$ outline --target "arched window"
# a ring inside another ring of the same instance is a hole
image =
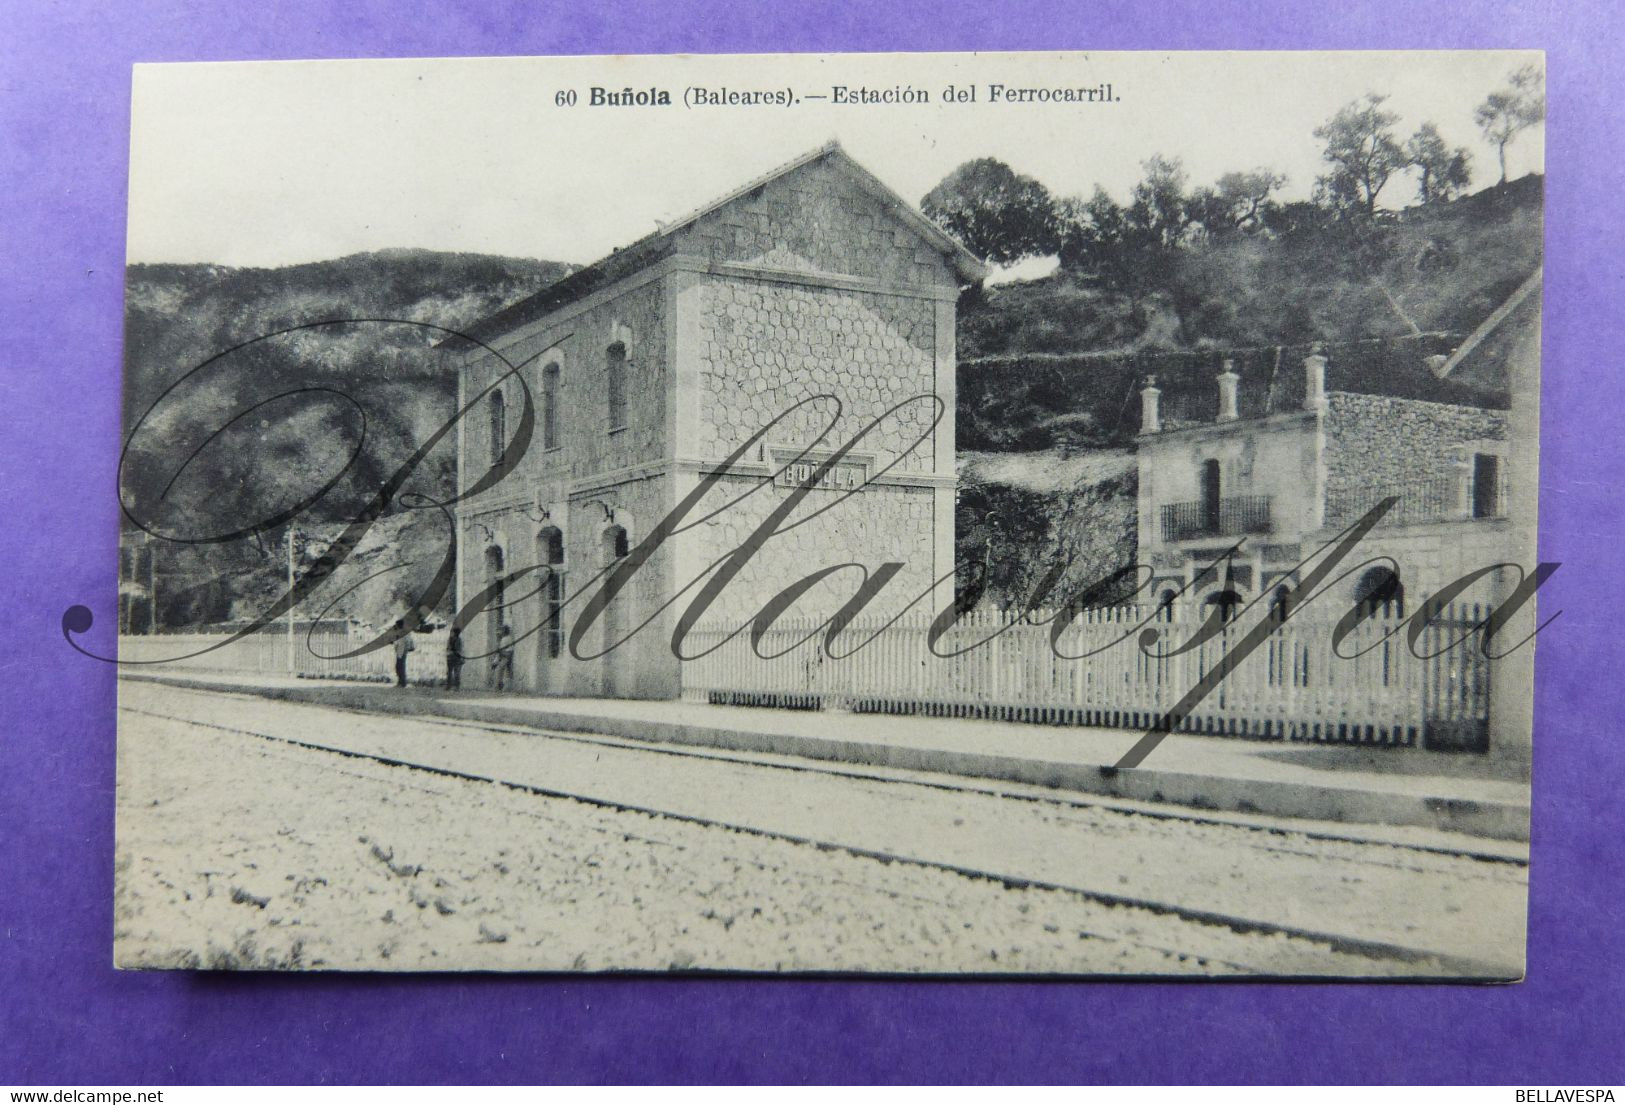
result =
[[[618,341],[611,344],[606,351],[606,377],[608,424],[611,431],[624,427],[626,420],[626,377],[627,351],[624,343]]]
[[[548,659],[556,659],[562,655],[564,642],[563,615],[565,547],[562,531],[557,526],[547,526],[538,535],[538,548],[540,559],[549,569],[543,594],[544,608],[544,625],[543,648]]]
[[[559,448],[558,418],[560,368],[557,363],[552,363],[544,367],[542,374],[541,402],[542,408],[542,445],[544,450]]]
[[[1403,618],[1404,614],[1404,588],[1398,574],[1388,567],[1375,567],[1366,571],[1357,583],[1354,598],[1356,607],[1364,617],[1379,615]]]
[[[625,528],[618,525],[612,525],[604,530],[603,543],[603,549],[606,565],[625,558],[629,553],[629,538]]]
[[[491,465],[495,465],[502,455],[506,444],[505,402],[503,393],[499,390],[492,392],[490,402],[490,435],[489,452]]]
[[[1270,686],[1303,686],[1308,668],[1308,653],[1302,642],[1281,632],[1270,636],[1264,646],[1266,661],[1266,678]],[[1275,625],[1282,625],[1291,612],[1291,587],[1286,582],[1276,586],[1270,594],[1269,616]]]
[[[551,567],[561,567],[564,563],[564,543],[562,531],[557,526],[547,526],[538,535],[538,544],[542,562]]]
[[[1232,621],[1241,607],[1243,602],[1242,596],[1236,590],[1226,589],[1212,595],[1206,600],[1205,605],[1217,608],[1220,614],[1221,622],[1227,624]]]

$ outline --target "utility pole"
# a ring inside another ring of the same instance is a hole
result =
[[[294,605],[290,605],[287,614],[286,639],[286,660],[288,676],[292,677],[296,674],[295,665],[296,649],[295,642]],[[287,582],[288,592],[291,596],[295,583],[295,530],[291,523],[286,534],[287,554]]]
[[[156,587],[155,548],[150,539],[146,543],[149,574],[149,635],[155,635],[157,631],[157,596]]]

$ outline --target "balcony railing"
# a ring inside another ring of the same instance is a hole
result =
[[[1162,534],[1165,541],[1178,541],[1197,538],[1270,533],[1272,528],[1271,499],[1266,494],[1222,497],[1216,502],[1198,501],[1167,504],[1161,507]]]
[[[1461,473],[1419,478],[1330,492],[1327,497],[1325,519],[1327,525],[1343,527],[1353,523],[1389,496],[1398,500],[1379,521],[1379,526],[1409,525],[1431,522],[1499,518],[1505,515],[1507,496],[1505,472],[1494,473],[1493,483],[1480,487],[1471,475]]]

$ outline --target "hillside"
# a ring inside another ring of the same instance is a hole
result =
[[[1156,373],[1165,392],[1195,377],[1205,389],[1222,356],[1273,362],[1278,350],[1301,357],[1313,341],[1326,343],[1343,386],[1358,391],[1360,377],[1388,371],[1385,360],[1447,352],[1496,308],[1541,263],[1543,178],[1530,176],[1450,202],[1423,205],[1374,222],[1334,224],[1289,235],[1246,235],[1190,246],[1177,253],[1166,279],[1135,298],[1104,290],[1087,277],[1063,271],[1041,280],[990,288],[967,296],[960,309],[959,441],[962,448],[996,450],[1124,444],[1133,431],[1120,414],[1143,376]]]
[[[400,319],[452,328],[465,327],[506,304],[540,289],[570,271],[572,266],[550,261],[416,250],[387,250],[280,268],[234,268],[202,264],[135,264],[126,273],[124,404],[127,424],[184,372],[223,350],[279,329],[341,318]],[[298,378],[326,375],[353,381],[435,375],[428,349],[437,334],[404,327],[380,330],[364,342],[345,343],[329,338],[303,351],[302,364],[283,366]]]
[[[1370,222],[1336,223],[1286,235],[1249,235],[1193,244],[1177,252],[1164,280],[1131,296],[1104,290],[1089,277],[1063,271],[1041,280],[989,288],[964,296],[960,317],[957,427],[961,461],[960,561],[972,564],[987,555],[988,542],[1019,527],[1021,539],[1002,542],[1009,564],[992,573],[985,597],[1002,605],[1026,601],[1026,585],[1062,559],[1075,562],[1068,579],[1097,580],[1133,559],[1133,474],[1077,467],[1075,457],[1121,458],[1138,428],[1140,386],[1155,374],[1167,423],[1210,417],[1216,375],[1227,358],[1239,374],[1244,415],[1296,406],[1303,383],[1297,366],[1317,341],[1330,356],[1327,385],[1337,390],[1382,392],[1445,402],[1505,406],[1505,391],[1481,381],[1433,379],[1424,358],[1450,352],[1539,266],[1542,253],[1542,178],[1531,176],[1449,202],[1424,205]],[[1079,529],[1114,534],[1114,542],[1079,542]]]
[[[1447,353],[1540,264],[1542,179],[1528,177],[1454,201],[1423,206],[1375,221],[1198,242],[1180,250],[1162,280],[1127,296],[1076,272],[966,293],[960,306],[958,438],[962,464],[957,530],[960,562],[990,568],[974,591],[987,602],[1018,603],[1055,563],[1068,561],[1067,583],[1101,578],[1129,561],[1134,547],[1132,440],[1142,379],[1156,373],[1169,421],[1198,416],[1212,400],[1212,378],[1224,358],[1234,360],[1249,412],[1291,403],[1296,365],[1314,341],[1327,342],[1332,388],[1377,388],[1447,401],[1496,404],[1503,398],[1470,382],[1436,382],[1421,367],[1430,354]],[[444,331],[402,323],[369,322],[304,330],[245,347],[190,377],[133,439],[123,480],[126,500],[171,538],[208,539],[294,508],[352,460],[349,470],[300,521],[306,529],[328,533],[451,414],[455,386],[429,347]],[[268,332],[336,319],[389,319],[457,329],[531,293],[570,270],[562,263],[393,249],[269,271],[202,265],[132,265],[127,282],[125,405],[127,429],[167,389],[205,359]],[[248,615],[278,594],[280,528],[260,540],[164,545],[164,624],[181,625]],[[438,564],[445,526],[432,512],[387,520],[369,541],[366,561],[395,538],[413,569],[361,587],[333,612],[377,621]],[[451,450],[433,452],[405,490],[439,498],[451,487]]]
[[[274,597],[279,575],[279,527],[262,538],[194,544],[241,530],[301,506],[331,480],[332,487],[300,516],[306,530],[337,529],[453,412],[456,386],[431,348],[447,328],[459,329],[563,276],[571,267],[557,262],[417,250],[388,250],[275,269],[169,264],[132,265],[127,272],[123,403],[127,452],[120,479],[124,501],[148,527],[165,536],[161,569],[167,576],[161,621],[174,625],[249,614],[260,597]],[[450,441],[427,458],[404,490],[443,499],[453,487]],[[433,567],[433,528],[396,519],[385,524],[417,535],[407,556]],[[339,325],[314,325],[344,319],[393,320]],[[297,327],[308,327],[262,341],[252,339]],[[406,592],[413,582],[403,574],[394,589]]]

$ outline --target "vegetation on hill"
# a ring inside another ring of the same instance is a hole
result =
[[[1448,354],[1541,265],[1543,178],[1506,181],[1505,149],[1545,117],[1540,71],[1522,68],[1480,105],[1473,118],[1499,154],[1500,183],[1468,196],[1474,172],[1466,149],[1449,147],[1431,121],[1402,137],[1384,96],[1373,92],[1345,106],[1312,132],[1326,164],[1309,201],[1283,202],[1276,197],[1287,179],[1267,166],[1225,173],[1211,185],[1194,187],[1178,159],[1157,155],[1143,163],[1144,176],[1123,204],[1098,187],[1090,197],[1053,197],[1041,183],[987,157],[960,166],[922,199],[922,209],[975,254],[1000,265],[1047,252],[1059,258],[1059,271],[1043,279],[972,290],[960,302],[957,438],[961,450],[1032,453],[1031,470],[1064,472],[1064,457],[1078,450],[1119,450],[1130,444],[1138,423],[1137,391],[1155,374],[1170,422],[1202,417],[1214,402],[1213,378],[1228,359],[1241,375],[1244,414],[1279,408],[1312,344],[1332,357],[1330,386],[1455,402],[1501,404],[1505,393],[1480,381],[1436,381],[1424,367],[1427,358]],[[961,478],[960,562],[984,558],[988,526],[969,517],[977,510],[1008,517],[1029,497],[1033,530],[1010,549],[1016,560],[1051,559],[1079,543],[1066,530],[1080,525],[1120,535],[1115,548],[1097,546],[1081,577],[1098,578],[1133,559],[1134,533],[1121,525],[1132,479],[1091,477],[1043,490],[1003,483],[967,464]],[[1036,564],[1023,562],[986,584],[986,598],[1006,606],[1028,601],[1014,582],[1042,576]],[[1415,187],[1413,206],[1393,208],[1407,178]]]
[[[1347,341],[1428,332],[1466,333],[1503,301],[1541,261],[1543,179],[1534,175],[1451,201],[1438,201],[1374,219],[1310,221],[1282,231],[1200,238],[1170,254],[1156,283],[1121,288],[1093,273],[1066,267],[1044,279],[978,289],[962,301],[958,352],[962,361],[1029,353],[1150,352]]]
[[[957,428],[962,464],[957,532],[966,598],[1006,605],[1025,603],[1059,564],[1060,592],[1109,575],[1133,558],[1135,477],[1130,449],[1143,377],[1157,374],[1168,420],[1200,416],[1222,359],[1234,360],[1246,409],[1290,400],[1289,388],[1310,342],[1327,343],[1334,387],[1370,386],[1449,401],[1491,402],[1467,383],[1439,383],[1418,369],[1426,357],[1449,352],[1541,263],[1542,178],[1534,175],[1467,194],[1473,166],[1429,125],[1400,136],[1380,95],[1351,103],[1315,131],[1327,164],[1311,201],[1281,202],[1282,175],[1265,166],[1236,171],[1195,187],[1176,158],[1153,157],[1126,203],[1105,194],[1061,198],[991,158],[968,161],[928,194],[921,207],[980,256],[1005,264],[1047,251],[1061,266],[1047,279],[967,291],[960,306]],[[131,513],[158,535],[159,627],[251,618],[280,595],[287,525],[256,525],[297,511],[301,563],[314,556],[453,412],[456,383],[431,347],[436,340],[550,284],[569,267],[548,261],[390,249],[273,270],[166,264],[132,266],[128,272],[124,409],[128,443],[120,490]],[[353,575],[327,583],[314,605],[377,625],[393,619],[439,565],[448,535],[444,516],[430,507],[382,518],[346,569]],[[1501,152],[1542,118],[1538,74],[1520,71],[1483,103],[1474,119]],[[395,503],[443,501],[452,487],[453,438],[426,455]],[[131,625],[151,623],[144,579],[124,580]],[[1415,184],[1416,205],[1390,210],[1406,178]],[[408,568],[378,575],[393,558]]]
[[[127,273],[124,390],[126,452],[120,474],[123,502],[133,518],[158,536],[159,625],[180,625],[247,617],[269,606],[282,575],[284,526],[222,541],[301,507],[332,480],[331,487],[298,513],[302,534],[334,536],[455,410],[456,380],[443,369],[434,341],[557,279],[570,268],[555,262],[417,250],[389,250],[275,269],[176,264],[132,265]],[[418,514],[384,519],[374,537],[403,534],[420,569],[396,574],[388,585],[366,584],[336,612],[376,619],[438,562],[435,527]],[[400,495],[443,501],[453,489],[454,439],[451,435],[420,464]],[[131,580],[131,624],[148,625],[146,582]]]

